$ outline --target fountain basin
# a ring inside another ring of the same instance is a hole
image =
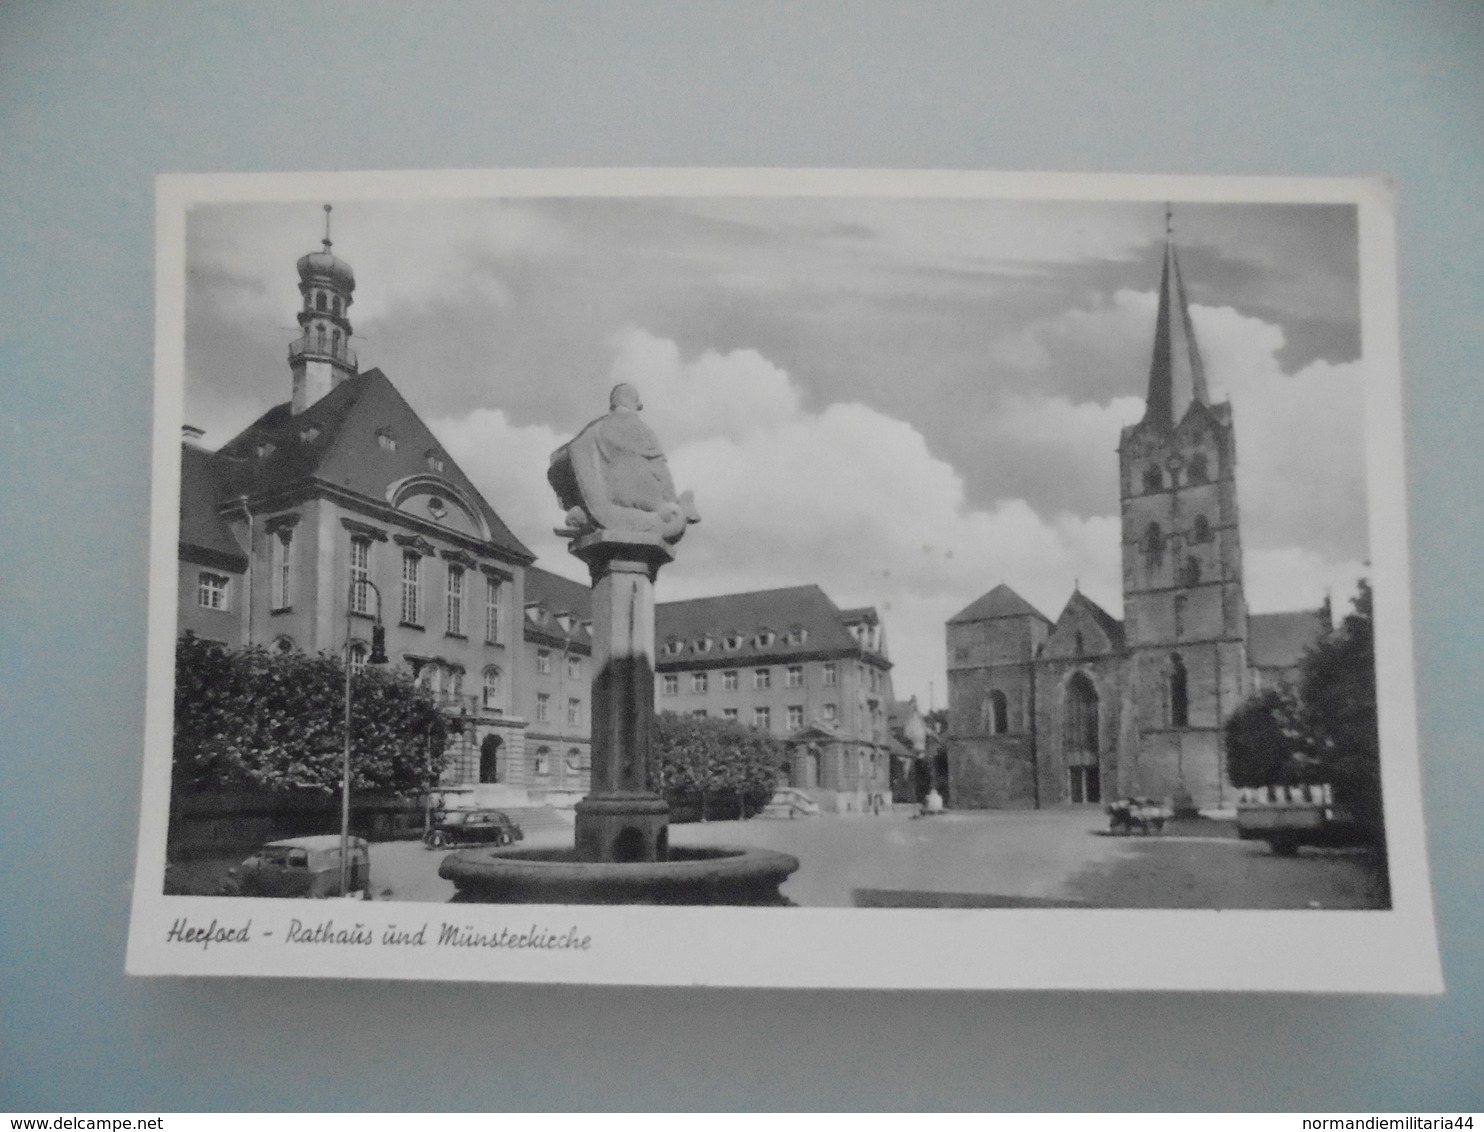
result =
[[[777,889],[800,866],[797,857],[755,848],[703,847],[671,847],[665,861],[616,863],[579,860],[575,849],[509,847],[454,852],[439,867],[439,876],[456,884],[458,902],[481,903],[636,904],[647,905],[785,905],[789,902]]]

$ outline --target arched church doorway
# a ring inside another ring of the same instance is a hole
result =
[[[491,734],[485,737],[480,746],[479,783],[496,783],[500,781],[499,753],[504,745],[499,735]]]
[[[1075,804],[1098,803],[1102,800],[1098,759],[1099,741],[1099,697],[1091,680],[1085,673],[1079,672],[1070,677],[1065,689],[1063,724],[1063,753],[1067,777],[1068,800]]]

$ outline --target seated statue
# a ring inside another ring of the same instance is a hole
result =
[[[668,543],[678,542],[689,523],[700,521],[689,490],[677,497],[666,460],[652,431],[638,416],[643,407],[636,388],[626,383],[615,386],[610,395],[610,413],[586,425],[575,438],[552,454],[548,478],[566,512],[567,527],[556,532],[571,538],[598,531],[619,535],[637,535],[642,542],[657,535]]]

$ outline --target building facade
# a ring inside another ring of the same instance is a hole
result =
[[[1293,670],[1304,650],[1327,629],[1328,610],[1250,616],[1246,608],[1236,484],[1236,435],[1229,403],[1211,403],[1172,236],[1167,237],[1145,414],[1122,433],[1119,452],[1123,622],[1076,591],[1054,623],[1004,585],[997,586],[947,622],[950,789],[957,806],[1013,807],[1099,803],[1113,796],[1189,797],[1202,807],[1222,806],[1234,797],[1226,775],[1223,726],[1264,675],[1269,681]]]
[[[890,796],[892,741],[886,712],[891,700],[891,664],[880,619],[873,608],[841,610],[815,585],[658,604],[656,608],[656,710],[726,719],[765,730],[783,739],[789,748],[788,784],[811,791],[826,810],[853,811],[866,808],[874,795]]]
[[[328,235],[322,249],[298,260],[301,336],[289,346],[288,400],[273,407],[215,452],[200,447],[198,431],[188,429],[183,450],[179,556],[178,630],[227,644],[345,655],[354,670],[367,662],[373,625],[385,627],[387,656],[432,692],[452,722],[444,781],[450,788],[472,792],[503,777],[505,787],[524,788],[528,779],[522,619],[530,554],[379,368],[361,372],[350,340],[355,279],[350,266],[332,254]],[[503,751],[503,763],[486,756]]]
[[[589,791],[591,764],[590,732],[592,631],[590,587],[534,566],[527,568],[523,624],[524,678],[522,685],[522,716],[529,721],[525,746],[525,788],[531,801],[562,806],[573,805]]]

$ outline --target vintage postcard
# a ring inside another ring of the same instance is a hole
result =
[[[511,170],[476,172],[162,176],[158,181],[156,420],[144,790],[127,968],[131,973],[798,987],[1140,989],[1439,993],[1442,987],[1426,861],[1413,690],[1394,203],[1383,181],[815,170]]]

